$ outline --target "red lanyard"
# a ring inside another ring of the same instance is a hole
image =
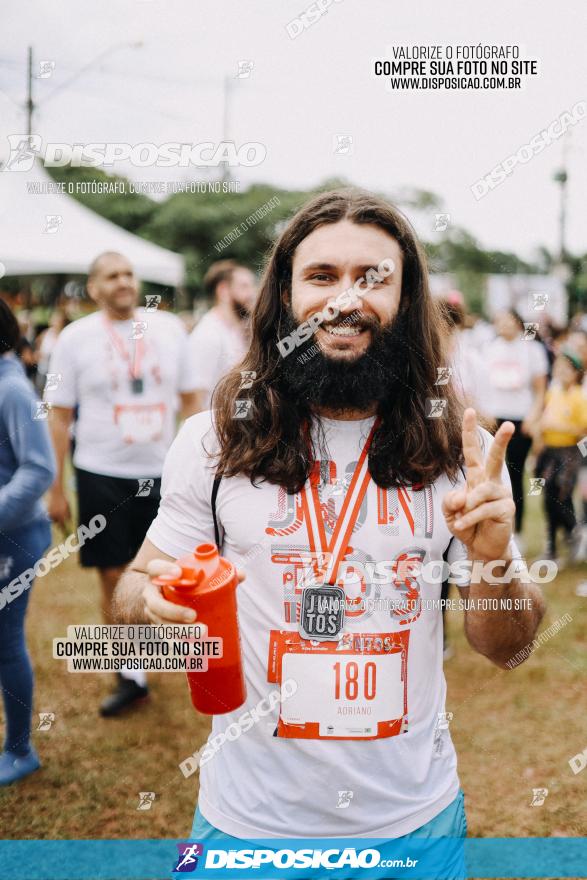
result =
[[[319,469],[315,464],[309,478],[310,500],[305,486],[301,491],[301,501],[306,523],[312,558],[317,561],[314,566],[316,575],[325,583],[335,584],[338,569],[347,551],[350,538],[371,478],[368,468],[368,454],[374,434],[382,421],[377,417],[366,440],[351,479],[336,525],[329,542],[327,540],[318,489],[319,477]]]
[[[138,379],[141,375],[141,368],[145,350],[145,344],[142,338],[138,339],[131,339],[133,352],[131,356],[125,343],[114,328],[113,323],[104,313],[103,318],[106,330],[110,338],[112,344],[122,359],[126,362],[129,375],[131,379]]]

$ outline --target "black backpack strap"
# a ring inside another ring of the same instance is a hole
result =
[[[211,496],[211,506],[213,519],[216,545],[220,551],[221,548],[220,534],[216,509],[216,502],[222,476],[217,474],[216,474],[214,478]]]

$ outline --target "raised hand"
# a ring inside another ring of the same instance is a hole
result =
[[[466,487],[446,493],[442,508],[450,532],[468,548],[470,558],[488,561],[503,559],[507,561],[508,544],[512,534],[515,506],[510,488],[502,483],[502,470],[505,460],[506,449],[515,429],[511,422],[504,422],[496,433],[486,459],[483,458],[475,410],[468,408],[463,415],[462,440],[466,477]]]

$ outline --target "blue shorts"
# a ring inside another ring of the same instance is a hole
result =
[[[460,838],[464,839],[467,835],[467,825],[463,791],[459,790],[457,797],[434,818],[418,829],[391,842],[396,845],[398,841],[407,841],[411,838]],[[190,839],[196,841],[214,840],[243,845],[243,840],[224,833],[210,824],[203,816],[197,806],[195,813]],[[464,861],[461,848],[458,853],[453,849],[447,850],[447,861],[442,866],[436,875],[444,880],[465,880]],[[324,875],[332,878],[332,871],[326,871]],[[385,857],[385,849],[381,846],[381,854]],[[356,838],[358,845],[361,838]]]

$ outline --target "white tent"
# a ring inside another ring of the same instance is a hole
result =
[[[130,260],[139,279],[176,287],[182,283],[184,276],[184,261],[182,256],[132,234],[103,218],[63,192],[50,192],[54,182],[38,162],[29,170],[0,170],[0,262],[6,275],[62,274],[86,274],[89,264],[101,252],[108,250],[120,252]]]

